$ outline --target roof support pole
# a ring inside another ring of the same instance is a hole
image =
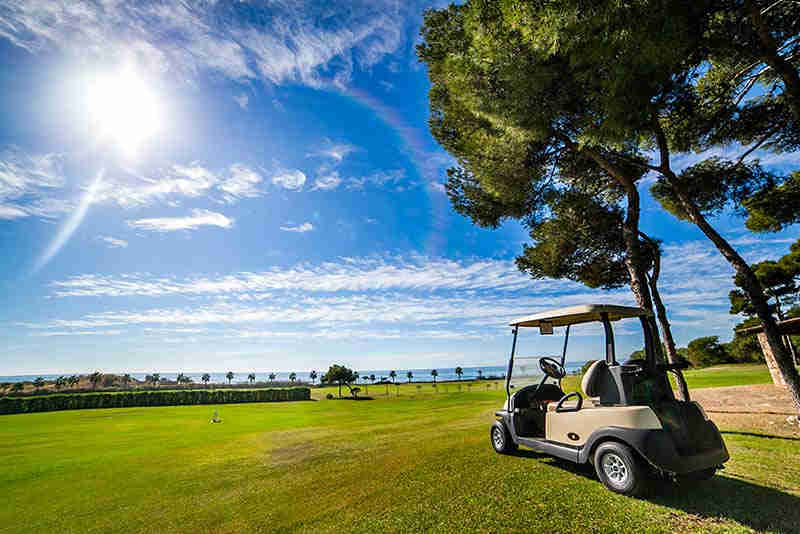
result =
[[[515,325],[513,329],[513,339],[511,353],[507,371],[506,376],[506,386],[507,398],[510,399],[510,382],[513,366],[514,358],[519,326]]]
[[[607,312],[603,312],[601,315],[601,320],[603,324],[605,333],[606,357],[606,363],[609,365],[616,365],[614,336],[612,326]]]
[[[570,329],[571,324],[566,326],[565,339],[562,354],[561,363],[560,361],[562,368],[563,368],[565,364],[565,360],[568,344]]]

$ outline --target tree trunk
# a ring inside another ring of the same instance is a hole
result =
[[[661,298],[658,288],[658,281],[660,274],[660,266],[661,252],[657,242],[642,232],[639,233],[651,249],[653,258],[652,274],[648,279],[650,289],[656,310],[656,314],[664,341],[665,350],[667,359],[670,363],[677,363],[679,358],[664,304]],[[680,370],[674,372],[678,390],[678,396],[680,400],[689,401],[690,397],[688,386]]]
[[[741,279],[742,287],[749,298],[763,327],[766,340],[774,355],[778,367],[791,394],[796,409],[800,412],[800,378],[791,357],[783,343],[775,321],[769,308],[767,299],[755,274],[747,263],[731,246],[708,222],[677,180],[677,176],[670,169],[663,169],[662,172],[667,179],[689,218],[712,242],[723,256],[734,268]]]

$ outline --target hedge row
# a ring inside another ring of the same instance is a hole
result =
[[[292,388],[286,389],[218,390],[152,391],[144,391],[80,394],[57,394],[45,396],[25,397],[8,397],[0,398],[0,415],[78,409],[190,405],[310,400],[310,388]]]

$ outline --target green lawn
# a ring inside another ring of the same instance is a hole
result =
[[[770,530],[799,531],[800,519],[800,437],[783,427],[766,428],[758,421],[746,420],[722,427],[732,458],[723,474],[706,484],[684,491],[670,487],[643,501],[613,495],[583,470],[531,453],[503,457],[492,452],[487,431],[503,398],[502,390],[482,384],[459,392],[452,386],[417,390],[414,384],[399,388],[400,396],[382,397],[385,387],[369,387],[376,400],[359,402],[322,400],[307,402],[90,410],[17,415],[0,417],[0,488],[4,504],[0,509],[0,532],[241,532],[252,531],[359,532],[480,531],[484,532],[727,531]],[[715,383],[711,373],[725,373],[724,386],[735,380],[736,372],[704,370],[690,373],[690,385]],[[757,381],[757,369],[742,368],[741,381]],[[224,423],[208,423],[215,408]],[[313,392],[322,398],[329,389]]]

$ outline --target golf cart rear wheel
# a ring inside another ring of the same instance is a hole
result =
[[[505,425],[502,421],[496,421],[492,426],[490,430],[490,438],[494,449],[497,453],[504,454],[509,454],[517,450],[517,444],[513,442],[513,440]]]
[[[635,496],[642,495],[646,490],[648,479],[648,473],[646,468],[633,450],[626,445],[616,442],[606,442],[598,446],[594,455],[594,465],[598,478],[610,491],[629,496]]]

